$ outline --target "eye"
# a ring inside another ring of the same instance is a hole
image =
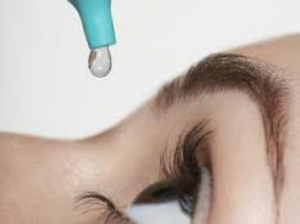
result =
[[[169,182],[167,181],[161,181],[163,182],[156,183],[150,186],[143,191],[136,199],[134,203],[135,205],[152,204],[161,204],[181,200],[188,201],[188,198],[184,199],[185,195],[180,196],[184,198],[180,198],[177,191],[178,189]],[[196,223],[206,223],[207,218],[209,214],[210,207],[211,201],[211,188],[212,190],[211,181],[211,175],[209,169],[204,167],[200,167],[201,173],[201,180],[197,188],[198,196],[194,199],[195,203],[195,210],[192,215],[194,219],[201,220],[201,222]]]
[[[145,189],[139,194],[135,200],[134,204],[138,205],[141,204],[163,203],[175,200],[179,199],[178,198],[177,192],[175,187],[168,181],[162,181],[151,185]]]

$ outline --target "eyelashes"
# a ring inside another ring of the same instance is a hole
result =
[[[171,150],[171,154],[169,154],[167,148],[161,158],[161,166],[162,176],[165,183],[165,188],[157,189],[161,183],[146,189],[140,199],[142,200],[150,194],[154,199],[159,198],[163,201],[172,198],[178,199],[182,211],[191,216],[193,216],[198,202],[198,195],[202,177],[202,170],[201,166],[206,166],[210,171],[209,150],[209,140],[213,132],[207,130],[208,120],[203,120],[195,125],[188,131],[183,132],[178,139],[175,149]],[[76,198],[76,202],[77,206],[86,206],[87,209],[82,213],[86,213],[95,210],[99,210],[99,221],[105,224],[136,224],[136,223],[119,210],[115,205],[112,200],[100,193],[91,191],[92,192],[86,192]]]
[[[209,139],[213,133],[207,129],[208,120],[204,120],[193,126],[185,135],[185,133],[180,136],[176,145],[174,152],[172,152],[171,157],[168,156],[167,149],[162,157],[161,162],[163,178],[169,181],[174,186],[179,203],[183,211],[193,217],[198,199],[199,188],[202,176],[201,165],[206,166],[209,170],[211,166],[209,159]]]
[[[86,192],[82,194],[76,198],[76,204],[75,208],[82,206],[84,206],[87,208],[81,213],[83,214],[97,210],[99,211],[99,222],[103,220],[105,220],[104,221],[100,223],[107,224],[134,224],[136,223],[119,210],[117,208],[111,199],[98,192],[90,191],[91,192]]]

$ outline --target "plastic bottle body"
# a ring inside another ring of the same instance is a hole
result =
[[[89,47],[92,49],[100,48],[114,44],[116,41],[114,27],[112,18],[111,7],[111,0],[69,0],[71,4],[75,7],[80,15],[82,22],[85,34]]]

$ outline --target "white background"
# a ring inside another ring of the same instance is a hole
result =
[[[152,0],[112,0],[113,11],[118,42],[112,49],[113,69],[108,79],[100,80],[92,77],[87,68],[87,58],[89,53],[82,30],[80,20],[76,12],[66,0],[0,0],[0,130],[69,138],[85,136],[102,130],[117,122],[157,90],[162,83],[186,70],[190,65],[210,53],[280,34],[300,32],[300,7],[297,0]]]
[[[193,63],[211,53],[274,36],[298,32],[300,31],[300,11],[299,0],[132,0],[112,0],[114,17],[118,42],[112,49],[113,69],[109,77],[103,80],[92,77],[87,68],[87,58],[89,53],[82,30],[80,20],[76,12],[66,0],[0,0],[0,131],[11,131],[55,137],[64,137],[71,138],[85,136],[102,130],[117,122],[157,90],[161,84],[184,71]]]

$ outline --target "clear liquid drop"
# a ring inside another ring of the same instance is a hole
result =
[[[106,77],[109,73],[111,69],[112,66],[111,61],[111,57],[110,52],[108,47],[102,47],[104,48],[92,49],[89,58],[89,68],[92,74],[96,77],[101,78]]]

